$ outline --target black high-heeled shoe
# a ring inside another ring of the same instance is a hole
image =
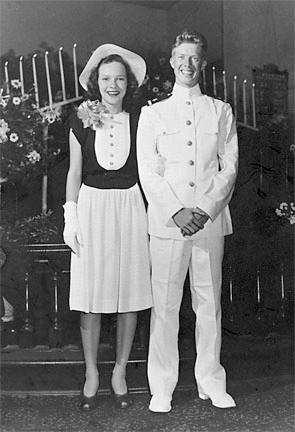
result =
[[[97,391],[94,396],[89,397],[85,396],[82,388],[81,394],[80,405],[80,409],[87,412],[92,410],[97,407],[98,397]]]
[[[113,386],[114,372],[116,369],[116,365],[115,367],[112,374],[111,383],[111,392],[113,396],[114,401],[116,408],[123,409],[124,409],[128,408],[131,404],[131,399],[129,394],[128,391],[127,384],[126,387],[127,391],[123,394],[119,394],[115,393]],[[125,376],[124,379],[125,381]]]
[[[120,409],[124,409],[128,408],[131,404],[132,402],[129,394],[128,391],[124,394],[120,395],[115,393],[112,387],[111,388],[112,392],[114,401],[116,408]]]

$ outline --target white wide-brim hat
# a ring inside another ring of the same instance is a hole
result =
[[[80,85],[87,91],[87,84],[91,73],[98,65],[102,59],[110,55],[116,54],[121,56],[126,62],[130,67],[138,83],[138,86],[140,86],[144,80],[146,73],[146,64],[143,58],[137,54],[133,52],[119,46],[112,44],[104,44],[100,46],[93,52],[86,65],[79,77]]]

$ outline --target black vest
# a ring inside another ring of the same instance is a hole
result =
[[[82,181],[85,185],[101,189],[127,189],[135,185],[138,181],[137,156],[136,153],[136,137],[139,114],[137,113],[130,113],[129,117],[130,125],[130,153],[124,166],[117,170],[105,170],[97,161],[95,151],[95,131],[90,128],[84,128],[81,120],[76,117],[74,124],[71,125],[73,131],[81,146],[83,160],[82,177]]]

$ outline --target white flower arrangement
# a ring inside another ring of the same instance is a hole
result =
[[[35,98],[33,94],[21,92],[21,84],[19,80],[14,79],[10,81],[10,90],[9,94],[3,94],[6,86],[0,89],[0,134],[1,168],[1,181],[22,181],[26,176],[30,176],[35,172],[44,170],[51,159],[55,158],[59,151],[54,141],[50,146],[45,146],[43,140],[43,128],[44,124],[50,124],[59,119],[60,115],[58,110],[50,110],[49,108],[42,111],[35,106]]]
[[[8,139],[7,134],[10,130],[9,126],[8,128],[8,124],[4,119],[0,119],[0,143],[3,143],[7,141]]]
[[[43,124],[44,123],[48,122],[48,124],[51,124],[60,119],[61,115],[61,107],[49,108],[51,107],[45,107],[47,108],[39,109],[38,108],[38,112],[39,112],[42,119]]]
[[[11,80],[11,86],[15,88],[16,89],[21,88],[21,84],[20,80],[16,79],[12,79],[14,80]]]
[[[163,88],[164,90],[169,92],[171,91],[173,86],[171,81],[169,80],[167,80],[163,82]]]
[[[19,138],[17,133],[11,133],[9,137],[9,140],[14,143],[18,141]]]
[[[39,162],[41,158],[41,155],[35,150],[32,151],[26,155],[26,156],[31,163],[34,164],[37,162]]]
[[[109,112],[105,106],[98,100],[93,101],[87,100],[80,104],[78,108],[77,115],[82,120],[84,128],[89,127],[93,129],[102,128],[108,121],[106,114],[109,114]]]
[[[12,103],[15,105],[20,105],[22,100],[21,99],[20,97],[13,97],[12,99]]]
[[[295,224],[295,206],[293,202],[290,203],[282,202],[279,207],[275,209],[275,212],[279,217],[287,219],[291,225]]]
[[[142,85],[140,89],[144,96],[148,100],[155,100],[156,97],[159,100],[168,96],[172,89],[173,85],[173,81],[174,77],[173,72],[169,64],[169,59],[162,55],[157,55],[151,57],[148,62],[149,66],[148,72]]]

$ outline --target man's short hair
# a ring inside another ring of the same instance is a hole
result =
[[[181,34],[177,35],[174,42],[172,46],[172,51],[173,53],[173,49],[179,46],[183,43],[194,43],[200,46],[203,50],[204,54],[207,52],[207,48],[208,46],[206,38],[200,33],[193,31],[184,30]]]

